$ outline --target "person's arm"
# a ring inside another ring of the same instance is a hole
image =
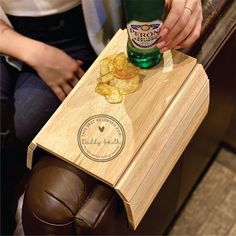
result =
[[[169,49],[176,48],[176,49],[188,47],[196,41],[200,35],[201,29],[202,19],[203,19],[202,15],[202,11],[201,0],[166,0],[167,7],[169,8],[169,12],[165,21],[161,29],[160,35],[161,37],[157,45],[158,48],[163,52]]]
[[[15,31],[8,25],[4,21],[0,19],[0,53],[13,57],[22,61],[27,64],[33,68],[37,71],[39,75],[53,91],[62,102],[78,81],[78,80],[83,74],[81,67],[82,62],[75,60],[61,50],[38,41],[23,36]]]

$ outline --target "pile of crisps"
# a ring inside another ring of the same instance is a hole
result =
[[[98,82],[95,91],[99,94],[105,96],[106,100],[110,103],[114,104],[121,103],[123,99],[122,95],[126,95],[132,93],[136,91],[141,87],[142,83],[140,76],[140,68],[139,68],[128,62],[127,58],[125,53],[120,53],[104,58],[100,63],[100,77],[96,79]]]

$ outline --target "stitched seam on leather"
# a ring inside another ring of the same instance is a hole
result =
[[[233,31],[236,25],[235,24],[229,29],[231,30],[228,30],[227,36],[224,36],[220,42],[216,47],[210,58],[208,58],[208,60],[204,63],[204,65],[205,63],[204,68],[207,69],[211,63],[217,55],[218,53],[224,45],[225,43],[232,34]],[[219,23],[218,23],[219,25],[222,21],[222,18]],[[230,6],[232,5],[227,4],[229,5],[225,4],[228,6],[228,5]]]
[[[94,190],[97,185],[98,184],[95,184],[90,192],[84,200],[81,205],[81,209],[83,206],[91,196],[94,192]],[[82,222],[89,227],[92,228],[93,226],[87,222],[85,218],[80,216],[80,218],[76,217],[76,221]],[[76,215],[78,214],[80,209],[79,208]]]
[[[95,187],[96,189],[97,184],[95,184],[88,195],[87,195],[86,199],[84,196],[84,201],[82,202],[81,207],[84,205],[94,192]],[[78,210],[77,213],[79,210],[78,208]],[[85,194],[84,193],[84,195],[85,195]]]
[[[83,183],[83,189],[82,194],[83,192],[83,199],[85,199],[81,202],[80,206],[81,208],[84,204],[84,203],[86,200],[89,194],[88,193],[87,195],[88,191],[84,180]],[[80,209],[77,209],[77,213],[78,211]]]
[[[215,6],[214,4],[213,6],[213,4],[209,2],[205,3],[209,6],[207,7],[211,7],[213,10],[214,11],[217,13],[218,12]]]
[[[52,223],[46,221],[40,218],[32,211],[32,215],[38,220],[39,220],[39,221],[51,226],[65,226],[73,223],[73,220],[72,220],[67,223],[62,224]]]
[[[112,202],[113,198],[115,198],[115,193],[109,200],[107,203],[102,209],[99,215],[98,215],[96,220],[92,228],[92,230],[94,230],[100,221],[99,219],[101,219],[101,216],[105,215],[103,214],[105,210],[109,207],[111,202]]]
[[[217,55],[221,49],[227,41],[232,34],[232,29],[235,27],[231,27],[233,28],[228,32],[226,37],[216,46],[218,47],[215,47],[215,51],[213,52],[211,56],[207,61],[205,64],[204,68],[207,69],[211,63]]]
[[[208,4],[207,2],[208,6],[212,7],[215,12],[216,12],[217,16],[218,19],[221,15],[223,15],[226,10],[230,5],[231,7],[231,1],[227,1],[221,6],[220,10],[219,8],[218,10],[214,1],[214,4],[208,2]]]
[[[74,215],[74,214],[72,210],[61,200],[57,197],[55,196],[51,193],[46,190],[44,191],[53,198],[57,200],[59,202],[66,208],[69,210],[72,215],[73,217]]]
[[[76,221],[84,223],[84,225],[88,225],[87,226],[92,229],[94,227],[85,220],[87,219],[81,218],[76,218]]]
[[[99,220],[99,219],[104,211],[108,206],[108,204],[109,206],[111,201],[115,196],[114,194],[108,201],[105,205],[100,211],[100,215],[99,213],[98,216],[97,216],[94,224],[91,224],[87,222],[86,218],[84,218],[84,217],[80,215],[80,216],[78,219],[76,216],[76,220],[80,222],[82,222],[91,228],[92,231],[96,226]],[[93,193],[95,188],[94,186],[93,191],[89,192],[91,193],[89,194],[84,202],[85,205],[86,202],[90,197]],[[97,186],[96,184],[95,186]]]
[[[213,11],[217,12],[216,8],[215,7],[212,3],[208,2],[207,1],[206,6],[207,8],[211,8]],[[204,7],[204,6],[203,5],[203,7]]]

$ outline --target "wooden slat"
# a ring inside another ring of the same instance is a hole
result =
[[[32,141],[28,147],[27,152],[27,166],[30,170],[32,168],[33,158],[34,151],[37,147],[37,144]]]
[[[169,168],[165,169],[165,165],[161,166],[163,170],[166,173],[160,172],[159,172],[161,177],[158,182],[159,186],[155,186],[155,183],[151,182],[153,189],[151,192],[145,192],[146,189],[142,189],[142,193],[146,196],[150,193],[150,197],[148,198],[136,199],[136,198],[136,194],[134,199],[133,200],[134,202],[129,203],[124,201],[125,206],[127,214],[127,216],[130,226],[134,231],[138,226],[145,214],[151,204],[160,190],[166,179],[174,167],[177,159],[178,159],[178,155],[181,155],[184,150],[191,139],[191,134],[190,132],[186,130],[184,134],[185,135],[183,139],[184,140],[179,140],[169,157],[170,157],[169,164],[167,161],[166,166],[167,164]],[[208,99],[206,99],[206,100],[197,114],[196,113],[197,119],[196,116],[189,126],[188,129],[194,129],[194,133],[200,125],[206,114],[208,107]],[[142,205],[142,204],[144,200],[145,205]],[[137,192],[137,194],[141,193]],[[151,174],[155,174],[155,171],[154,173]]]
[[[143,168],[148,171],[138,187],[136,187],[135,192],[132,197],[132,198],[125,202],[128,217],[131,227],[135,229],[138,225],[154,199],[168,176],[195,132],[208,111],[209,99],[209,84],[205,77],[203,87],[198,87],[199,94],[191,99],[193,103],[181,100],[174,104],[168,116],[172,114],[176,114],[175,108],[179,106],[179,112],[183,115],[178,118],[173,118],[174,128],[171,133],[171,128],[166,130],[167,134],[169,131],[169,139],[166,141],[164,146],[159,151],[158,141],[159,137],[159,132],[155,130],[153,132],[145,144],[142,149],[142,153],[148,160],[153,154],[156,158],[151,168]],[[190,90],[187,90],[182,98],[186,98]],[[123,195],[128,192],[122,192],[123,199],[125,199]],[[132,189],[135,179],[130,186]],[[121,190],[116,189],[121,194]],[[144,171],[140,170],[138,171],[141,173]],[[174,123],[178,120],[178,124]],[[152,146],[156,143],[156,147]],[[196,79],[200,79],[198,76]]]
[[[187,56],[181,53],[173,52],[174,64],[174,70],[167,73],[162,73],[162,64],[146,71],[146,75],[141,89],[134,93],[126,96],[123,103],[115,105],[110,104],[101,96],[94,92],[97,78],[99,74],[99,61],[105,56],[120,52],[125,52],[127,39],[127,31],[119,31],[115,37],[85,75],[82,80],[56,112],[37,136],[34,141],[41,148],[51,152],[51,153],[76,166],[108,184],[114,186],[120,178],[133,158],[164,112],[184,82],[188,75],[194,67],[196,63],[196,59]],[[118,120],[123,126],[126,133],[126,144],[121,154],[116,158],[108,162],[95,162],[84,156],[78,146],[77,137],[78,131],[83,122],[89,117],[100,113],[110,115]]]
[[[129,202],[134,195],[136,190],[141,184],[161,152],[162,152],[164,147],[166,147],[168,141],[172,135],[178,125],[180,121],[188,111],[189,108],[196,98],[199,92],[207,81],[207,77],[201,65],[197,65],[188,78],[185,82],[183,86],[174,99],[163,115],[152,132],[150,136],[147,140],[143,145],[141,149],[136,155],[136,157],[129,166],[124,174],[115,187],[122,196],[122,198]],[[162,161],[161,157],[159,160]]]

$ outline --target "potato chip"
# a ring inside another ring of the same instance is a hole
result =
[[[97,77],[98,82],[103,83],[108,83],[114,79],[114,77],[113,72],[108,72],[107,74],[103,75],[98,78]]]
[[[113,88],[115,89],[112,89],[112,94],[110,96],[106,96],[106,99],[109,103],[114,104],[121,103],[123,99],[122,95],[120,93],[118,88],[114,87]]]
[[[123,69],[125,66],[127,62],[127,59],[125,53],[121,52],[123,53],[119,53],[113,60],[113,62],[115,69],[116,70],[123,70]]]
[[[100,74],[101,76],[106,74],[109,73],[109,60],[106,58],[104,59],[100,62]]]
[[[131,79],[131,78],[136,76],[140,72],[140,68],[139,68],[135,66],[130,63],[126,63],[126,64],[122,70],[115,70],[114,73],[115,76],[120,79],[123,80]]]
[[[102,83],[98,83],[95,89],[96,92],[101,95],[106,96],[110,96],[112,93],[112,89],[113,87],[107,84]]]
[[[121,80],[117,78],[116,78],[110,82],[110,85],[115,87],[119,89],[120,93],[120,94],[125,95],[132,93],[136,91],[140,88],[142,83],[141,84],[139,75],[136,75],[136,76],[128,80]]]
[[[108,102],[113,104],[117,103],[121,103],[123,99],[122,95],[120,94],[119,89],[113,86],[106,84],[102,83],[98,83],[96,87],[95,91],[101,95],[105,96],[105,97]]]
[[[106,74],[112,71],[113,71],[113,59],[114,59],[116,55],[112,55],[110,56],[105,58],[100,61],[100,74],[101,76]]]
[[[105,96],[106,100],[110,103],[114,104],[122,102],[123,98],[122,95],[126,95],[134,92],[138,90],[142,84],[141,73],[141,69],[128,62],[125,53],[121,53],[112,55],[101,60],[100,65],[100,73],[101,77],[97,78],[98,82],[95,91],[101,95]]]
[[[114,70],[114,65],[112,61],[111,61],[108,66],[109,72],[113,72]]]

